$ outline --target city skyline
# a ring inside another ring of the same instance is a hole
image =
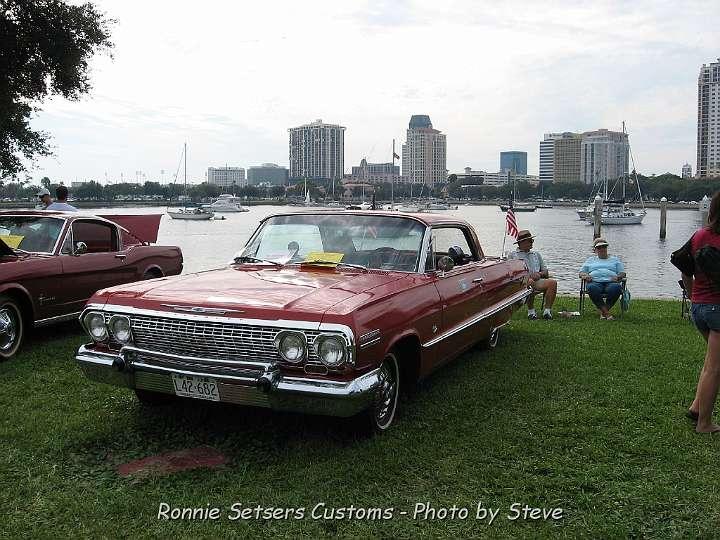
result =
[[[101,56],[92,63],[93,94],[77,103],[56,99],[44,103],[32,126],[51,132],[57,157],[37,161],[42,169],[31,172],[33,180],[45,176],[64,181],[85,180],[136,180],[138,170],[148,179],[172,179],[184,141],[188,141],[188,176],[200,180],[208,167],[231,162],[247,167],[267,162],[287,165],[287,128],[319,117],[346,127],[345,164],[389,161],[392,139],[402,141],[409,116],[427,113],[448,137],[447,169],[452,173],[468,166],[483,170],[496,170],[498,153],[509,148],[528,152],[528,173],[538,174],[538,142],[546,132],[581,131],[597,126],[617,131],[625,119],[639,170],[647,174],[678,173],[680,164],[695,161],[697,125],[697,76],[700,66],[718,58],[717,44],[711,33],[696,32],[720,13],[720,6],[707,2],[688,3],[681,9],[643,1],[619,9],[614,2],[568,8],[519,3],[504,7],[489,3],[458,2],[446,7],[424,2],[321,2],[307,6],[205,6],[199,11],[167,10],[168,4],[100,1],[98,5],[119,22],[113,30],[114,60]],[[320,62],[326,76],[316,80],[307,74],[307,62]],[[295,62],[297,54],[324,46],[324,56]],[[414,42],[413,54],[397,53],[397,62],[388,62],[388,53]],[[374,77],[354,77],[359,65]],[[224,84],[212,83],[215,73],[223,73]],[[242,32],[236,32],[236,20],[243,20]],[[324,45],[332,41],[342,45],[334,48]]]

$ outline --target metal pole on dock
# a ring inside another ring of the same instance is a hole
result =
[[[667,207],[667,197],[662,197],[660,201],[660,239],[666,239],[666,229]]]
[[[595,207],[593,212],[594,216],[594,221],[593,219],[594,227],[593,238],[595,239],[601,237],[601,220],[602,214],[603,200],[598,194],[594,200]]]

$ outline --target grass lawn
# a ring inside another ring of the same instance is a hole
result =
[[[403,398],[394,428],[374,440],[356,436],[347,421],[191,401],[152,409],[141,407],[130,390],[88,382],[74,365],[73,352],[86,339],[73,323],[45,331],[31,338],[18,358],[0,364],[0,531],[12,537],[192,537],[265,536],[502,537],[714,537],[720,530],[720,479],[715,470],[720,449],[720,436],[697,435],[683,413],[692,396],[706,346],[689,322],[680,320],[678,302],[636,300],[623,320],[601,321],[587,308],[583,319],[526,321],[523,310],[505,330],[496,351],[471,351],[436,373],[415,392]],[[198,469],[165,476],[121,477],[115,472],[118,465],[147,456],[204,445],[212,446],[230,459],[227,466],[217,469]],[[393,507],[394,517],[385,521],[311,519],[311,508],[322,501],[329,507]],[[304,520],[228,520],[232,505],[306,508]],[[161,501],[176,507],[220,507],[220,520],[170,521],[156,519]],[[412,519],[415,504],[426,502],[437,508],[456,505],[470,509],[467,519]],[[512,503],[563,510],[562,520],[507,520]],[[478,503],[501,511],[493,523],[474,519]],[[575,310],[572,299],[559,299],[559,304]]]

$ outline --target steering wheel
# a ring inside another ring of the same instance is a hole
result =
[[[384,246],[375,249],[369,254],[368,266],[371,268],[376,268],[381,269],[384,263],[393,261],[394,258],[398,258],[400,253],[396,248]]]

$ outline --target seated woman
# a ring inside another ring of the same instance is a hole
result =
[[[596,254],[585,261],[580,271],[580,278],[586,282],[586,289],[589,296],[600,312],[600,319],[612,320],[613,316],[609,312],[612,307],[622,295],[622,286],[620,282],[624,280],[626,276],[622,262],[615,256],[608,256],[608,242],[602,238],[596,238],[593,243],[593,248]]]

